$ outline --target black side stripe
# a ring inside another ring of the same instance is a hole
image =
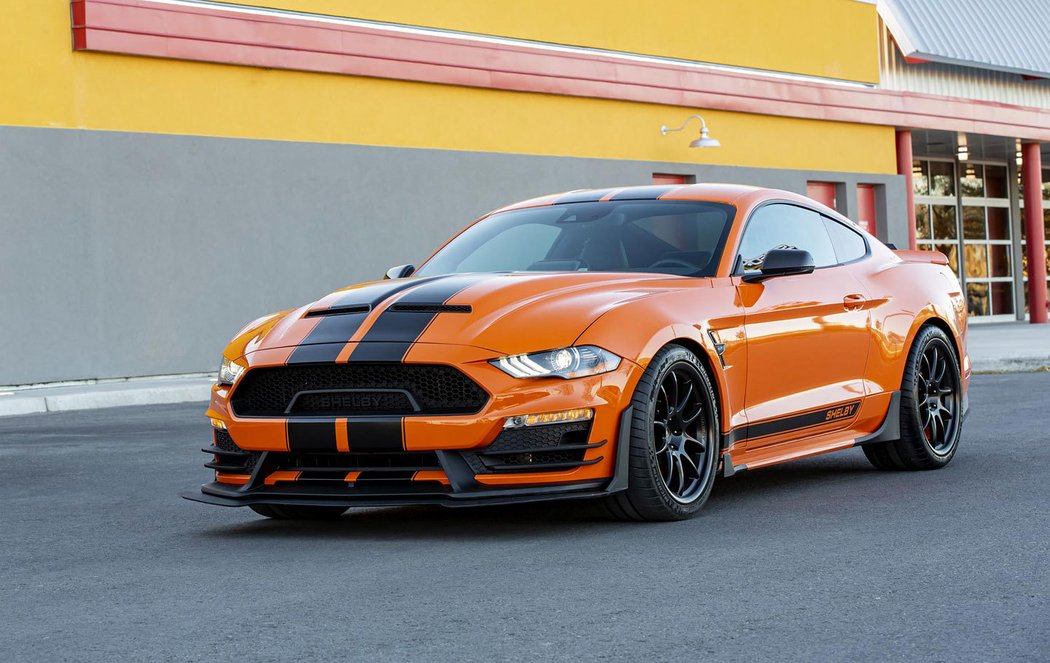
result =
[[[559,204],[583,202],[597,202],[602,198],[616,190],[612,188],[607,189],[587,190],[568,193],[554,201],[555,205]]]
[[[799,430],[827,423],[853,418],[859,410],[860,401],[852,401],[830,407],[779,419],[762,421],[735,428],[726,435],[725,446],[730,447],[735,443],[748,439],[756,439],[795,430]]]
[[[294,364],[335,361],[345,344],[361,326],[371,310],[390,297],[412,287],[430,282],[441,277],[429,277],[431,278],[386,281],[351,290],[331,305],[332,309],[353,311],[325,317],[321,320],[291,354],[287,363]]]
[[[625,190],[613,196],[610,200],[614,201],[625,200],[646,200],[655,199],[670,191],[681,187],[683,185],[653,185],[649,186],[637,187]]]
[[[387,310],[378,317],[350,355],[349,361],[392,362],[402,362],[411,346],[441,311],[435,309],[409,310]],[[425,284],[408,292],[398,300],[396,304],[444,304],[458,293],[479,282],[494,277],[486,274],[455,275]]]
[[[330,420],[312,420],[308,421],[288,420],[287,425],[288,444],[290,452],[337,452],[336,431],[334,421]]]

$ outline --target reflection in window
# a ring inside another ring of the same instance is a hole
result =
[[[963,209],[963,225],[964,239],[969,240],[986,238],[985,225],[985,209],[981,207],[964,206]]]
[[[929,195],[929,166],[928,162],[922,161],[913,161],[913,191],[915,195]]]
[[[933,249],[940,252],[948,257],[949,264],[953,271],[958,275],[958,246],[955,244],[937,244]],[[920,249],[929,247],[919,247]]]
[[[1013,284],[1008,282],[995,282],[991,284],[991,301],[993,315],[1014,314],[1013,288]]]
[[[966,244],[964,248],[964,260],[966,275],[969,278],[988,278],[988,270],[987,245],[983,244]]]
[[[937,196],[955,196],[954,175],[954,164],[950,162],[942,162],[934,161],[929,163],[930,173],[930,195]]]
[[[1010,239],[1010,235],[1009,212],[1007,208],[991,207],[987,209],[988,235],[989,239],[995,239],[1006,240]]]
[[[954,206],[939,205],[932,205],[933,225],[933,237],[936,239],[957,239],[956,210]]]
[[[968,311],[970,315],[990,315],[990,310],[988,296],[988,283],[967,283],[967,294]]]
[[[918,239],[928,239],[932,238],[929,214],[929,206],[924,204],[919,204],[915,206],[916,224],[916,235]]]
[[[1010,263],[1011,255],[1011,247],[1008,245],[997,244],[989,246],[990,255],[991,277],[1011,277]]]
[[[984,174],[983,166],[970,163],[966,163],[963,169],[963,174],[960,180],[960,186],[962,195],[972,197],[984,197]]]
[[[1004,199],[1009,197],[1007,185],[1007,171],[1005,166],[986,165],[984,168],[985,190],[985,196],[991,198],[999,198]]]

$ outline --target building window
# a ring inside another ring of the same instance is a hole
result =
[[[662,173],[653,173],[651,182],[655,185],[677,185],[692,184],[696,182],[696,177],[692,175]]]
[[[857,189],[858,205],[857,220],[857,224],[871,234],[876,235],[877,231],[875,193],[875,189],[876,185],[870,184],[858,184]]]
[[[807,181],[806,196],[823,204],[833,210],[838,210],[836,194],[836,183],[831,182]]]
[[[936,250],[945,254],[964,287],[970,315],[979,317],[996,316],[1014,317],[1014,266],[1011,228],[1009,181],[1007,166],[1000,163],[941,160],[916,160],[912,169],[916,209],[916,225],[917,247],[922,250]]]

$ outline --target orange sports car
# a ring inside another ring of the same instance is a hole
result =
[[[459,506],[573,498],[599,498],[618,518],[668,521],[693,516],[705,502],[717,477],[859,445],[875,467],[885,470],[936,469],[948,464],[957,450],[967,406],[966,306],[956,277],[941,253],[894,250],[831,209],[790,192],[734,185],[697,184],[574,191],[530,200],[488,214],[452,238],[417,269],[408,265],[391,269],[385,280],[347,287],[297,309],[266,316],[247,325],[226,348],[207,413],[213,428],[212,481],[183,496],[209,504],[246,507],[272,518],[329,518],[353,506],[420,504]]]

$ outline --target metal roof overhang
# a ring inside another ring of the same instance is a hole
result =
[[[1050,79],[1050,4],[1044,0],[877,0],[876,9],[905,57],[911,61],[925,61],[998,71]]]

